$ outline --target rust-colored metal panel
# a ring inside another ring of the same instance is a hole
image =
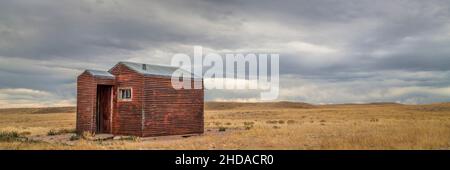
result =
[[[113,134],[142,136],[142,99],[143,79],[143,75],[139,74],[123,65],[119,64],[110,71],[116,77],[116,81],[113,92],[114,93],[113,102],[114,103],[113,110],[112,132]],[[118,99],[118,89],[125,87],[132,89],[131,101],[122,101]]]
[[[115,79],[107,79],[99,77],[95,77],[91,75],[87,72],[83,72],[82,74],[78,76],[77,81],[77,114],[76,127],[77,133],[81,134],[81,133],[85,131],[92,132],[97,132],[97,125],[96,121],[97,115],[97,85],[115,85]]]
[[[149,76],[145,77],[144,90],[145,97],[143,106],[144,110],[144,127],[143,136],[175,135],[202,133],[204,132],[204,117],[203,104],[204,96],[203,89],[187,89],[177,90],[171,87],[171,81],[169,77],[156,77]]]
[[[122,64],[118,64],[108,72],[115,76],[115,79],[105,79],[84,73],[79,76],[77,82],[77,132],[80,133],[84,131],[99,132],[104,132],[109,131],[113,134],[120,135],[152,136],[189,134],[200,133],[204,133],[204,89],[187,89],[177,90],[172,88],[170,77],[142,75]],[[131,100],[122,100],[118,99],[118,88],[131,88]],[[112,90],[112,107],[108,107],[107,100],[111,101],[103,85],[108,85]],[[96,109],[99,108],[101,113],[98,120]],[[105,99],[98,102],[100,107],[97,107],[97,99]],[[108,108],[112,109],[112,117],[106,113],[111,112]],[[192,85],[196,81],[204,81],[196,79],[191,81]],[[103,123],[95,122],[101,119]],[[108,120],[110,124],[106,123]]]
[[[94,78],[89,74],[87,72],[83,72],[77,79],[77,109],[76,128],[78,133],[81,133],[85,131],[92,131],[93,124],[93,115],[95,106],[94,101],[95,103],[95,97],[96,87]]]

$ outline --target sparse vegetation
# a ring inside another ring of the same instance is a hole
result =
[[[221,132],[225,132],[226,131],[226,127],[219,127],[218,131]]]
[[[276,120],[269,120],[265,122],[269,124],[275,124],[279,122]]]
[[[245,127],[246,126],[250,126],[254,125],[254,122],[244,122]]]
[[[71,141],[75,141],[80,139],[80,136],[78,135],[72,135],[69,140]]]
[[[251,130],[249,129],[253,128],[254,122],[244,122],[244,126],[245,130]]]
[[[57,135],[68,133],[75,133],[75,129],[60,129],[58,130],[54,129],[50,129],[47,134],[48,136],[52,136]]]
[[[57,134],[56,130],[52,129],[47,133],[48,136],[52,136],[57,135]]]
[[[122,140],[135,141],[139,141],[141,139],[139,137],[135,136],[124,136],[119,139]]]
[[[92,133],[88,131],[84,131],[81,135],[80,137],[83,139],[89,140],[93,140],[94,136],[95,138],[95,133]]]
[[[294,120],[289,120],[288,119],[287,124],[293,124],[297,122]]]
[[[378,122],[378,119],[377,118],[374,118],[370,119],[370,122]]]
[[[23,109],[0,111],[0,149],[450,149],[450,103],[423,105],[375,104],[357,105],[326,105],[300,108],[291,103],[286,104],[291,106],[282,108],[279,103],[268,106],[243,104],[239,103],[221,103],[218,109],[209,106],[205,113],[205,134],[187,138],[179,137],[135,138],[131,137],[123,140],[114,140],[96,141],[83,139],[91,139],[96,136],[87,132],[78,136],[69,134],[75,126],[75,112],[42,114],[47,109],[40,109],[41,114],[37,114],[33,110]],[[51,129],[58,134],[61,129],[66,129],[63,135],[47,136]],[[43,142],[38,141],[53,138],[54,139]]]
[[[8,142],[15,141],[20,141],[18,140],[23,139],[23,135],[22,137],[18,132],[14,131],[9,131],[11,132],[6,131],[2,131],[1,133],[0,131],[0,141],[4,141]]]

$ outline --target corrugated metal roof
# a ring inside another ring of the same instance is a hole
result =
[[[139,73],[147,75],[167,76],[171,77],[174,72],[179,69],[179,67],[165,66],[161,65],[147,64],[130,62],[126,62],[122,61],[123,62],[119,62],[119,64],[123,64],[129,68]],[[190,75],[194,78],[202,78],[200,77],[195,75],[186,70],[180,69],[184,74],[192,74]]]
[[[86,70],[88,73],[95,77],[101,77],[110,78],[114,78],[115,76],[110,73],[106,71],[96,70]]]

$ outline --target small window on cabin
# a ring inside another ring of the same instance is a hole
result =
[[[119,88],[119,96],[118,94],[119,100],[124,101],[131,101],[132,97],[132,89],[130,88]]]

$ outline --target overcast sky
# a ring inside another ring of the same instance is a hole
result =
[[[21,107],[74,105],[76,100],[76,76],[86,68],[107,70],[119,61],[131,61],[155,64],[169,64],[173,53],[191,53],[195,44],[209,51],[232,51],[255,52],[276,51],[280,53],[280,100],[299,101],[318,104],[325,103],[376,102],[425,103],[450,101],[450,1],[425,0],[363,0],[265,1],[261,0],[229,1],[153,1],[85,0],[44,0],[40,1],[20,0],[1,0],[0,5],[0,107]],[[257,101],[258,94],[252,92],[207,90],[205,96],[206,100],[235,101]]]

